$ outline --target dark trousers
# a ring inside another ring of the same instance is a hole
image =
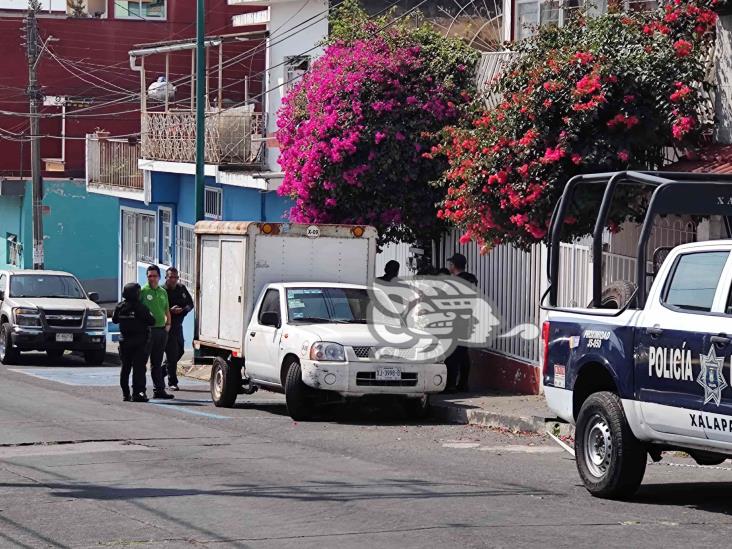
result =
[[[174,326],[169,331],[165,352],[165,359],[164,367],[167,371],[168,381],[168,386],[174,385],[178,385],[177,370],[178,362],[184,353],[184,342],[183,329],[182,325]]]
[[[127,341],[120,341],[119,346],[120,359],[122,363],[120,374],[120,385],[124,395],[130,395],[129,378],[132,371],[132,388],[133,394],[144,393],[146,390],[146,375],[147,347],[148,343],[146,339],[135,339]]]
[[[470,361],[467,347],[461,346],[457,346],[451,355],[444,360],[447,367],[447,372],[446,389],[458,389],[464,391],[468,391],[468,381],[470,370]]]
[[[167,338],[168,334],[163,326],[159,328],[155,327],[151,329],[151,335],[148,346],[148,351],[151,367],[151,375],[155,392],[163,392],[165,389],[164,372],[162,366],[163,357],[167,342]]]

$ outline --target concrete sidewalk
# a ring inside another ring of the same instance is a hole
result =
[[[431,399],[432,416],[436,419],[453,423],[475,425],[517,432],[546,433],[548,431],[556,435],[567,435],[572,433],[569,425],[558,422],[546,405],[543,395],[512,395],[495,392],[497,393],[465,394],[446,394],[434,395]],[[193,366],[189,358],[179,363],[179,375],[206,381],[210,379],[211,366],[207,365]]]

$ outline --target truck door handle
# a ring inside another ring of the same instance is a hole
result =
[[[654,327],[650,327],[646,328],[646,332],[654,338],[659,336],[663,333],[663,329],[658,326],[652,326]]]
[[[728,345],[732,340],[724,334],[717,334],[719,335],[711,336],[711,339],[710,337],[712,343],[717,345],[721,347]]]
[[[255,337],[256,333],[257,332],[253,331],[249,333],[251,334],[250,335],[251,337]]]

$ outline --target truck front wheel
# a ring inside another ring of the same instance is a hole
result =
[[[285,391],[287,410],[292,419],[296,421],[306,421],[311,419],[313,415],[312,409],[315,402],[315,390],[305,384],[302,380],[301,365],[296,359],[292,359],[287,367],[287,373],[285,379]]]
[[[635,493],[641,482],[646,468],[647,453],[644,447],[633,435],[625,417],[620,398],[614,393],[603,391],[591,395],[583,404],[577,419],[575,438],[575,453],[578,470],[586,488],[593,496],[614,499],[628,497]]]
[[[19,352],[12,347],[12,331],[10,323],[5,323],[0,326],[0,361],[5,365],[11,365],[17,363],[19,358]]]
[[[234,367],[221,357],[216,357],[213,361],[210,382],[210,390],[212,400],[216,407],[221,407],[230,408],[234,405],[241,386],[241,369]]]

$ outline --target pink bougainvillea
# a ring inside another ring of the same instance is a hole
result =
[[[281,151],[279,162],[285,174],[279,193],[292,198],[295,203],[289,214],[293,222],[372,224],[378,228],[381,242],[431,237],[440,229],[435,207],[443,192],[429,183],[439,178],[446,165],[445,160],[422,155],[437,143],[441,129],[459,121],[460,107],[472,100],[472,71],[478,55],[458,42],[443,38],[436,33],[399,27],[384,29],[368,21],[360,31],[369,37],[337,41],[327,46],[323,54],[284,100],[278,116],[278,139]]]

